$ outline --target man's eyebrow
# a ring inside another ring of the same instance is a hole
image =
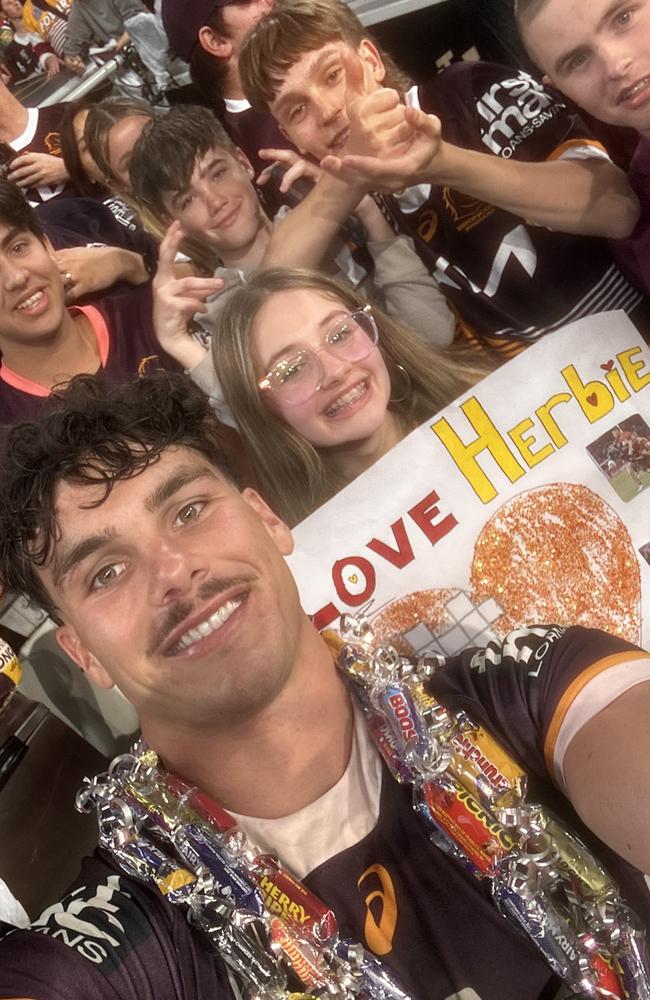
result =
[[[144,500],[144,506],[147,511],[154,513],[160,509],[176,492],[200,478],[208,477],[216,479],[217,475],[209,467],[202,465],[200,466],[186,466],[179,469],[156,487]]]
[[[605,23],[618,8],[625,6],[628,0],[613,0],[601,17],[598,23],[598,30],[602,28]]]
[[[226,162],[226,156],[222,153],[215,153],[208,161],[203,164],[199,171],[199,177],[204,178],[215,166]]]
[[[115,528],[107,528],[102,532],[86,537],[62,553],[54,555],[52,577],[53,583],[57,588],[75,566],[114,540],[117,534]]]
[[[23,235],[27,235],[26,231],[19,227],[12,227],[9,231],[3,238],[0,243],[3,249],[7,248],[17,237]]]
[[[554,72],[559,73],[569,64],[574,57],[581,54],[589,48],[588,43],[582,42],[570,50],[560,55],[556,60],[554,66]],[[601,31],[605,24],[616,10],[624,6],[627,0],[614,0],[607,8],[599,20],[596,29],[597,32]]]

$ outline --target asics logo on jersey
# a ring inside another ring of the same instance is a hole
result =
[[[379,883],[380,888],[372,888],[365,898],[366,912],[364,935],[369,949],[378,956],[383,956],[389,953],[392,949],[397,920],[397,905],[394,886],[390,874],[384,866],[377,864],[366,869],[358,880],[357,885],[361,889],[363,883],[371,880],[368,887]]]
[[[517,77],[496,82],[479,99],[476,106],[481,122],[482,142],[495,154],[510,158],[518,146],[539,127],[555,116],[564,105],[558,104],[533,77],[522,71]]]

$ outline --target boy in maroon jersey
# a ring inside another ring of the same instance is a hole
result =
[[[153,330],[151,291],[140,255],[125,251],[134,273],[125,276],[141,287],[90,305],[66,308],[64,283],[50,244],[45,238],[38,218],[14,185],[0,180],[0,426],[34,418],[54,386],[78,374],[99,372],[107,379],[120,380],[161,368],[177,369],[178,365],[160,349]]]
[[[56,105],[46,108],[25,108],[8,89],[0,77],[0,139],[9,144],[16,154],[10,165],[8,178],[23,189],[30,203],[35,206],[55,198],[74,195],[76,191],[70,183],[67,171],[61,155],[60,133],[59,128],[65,109],[63,105]]]
[[[189,63],[193,81],[218,113],[233,140],[245,153],[257,173],[268,164],[257,155],[260,149],[290,146],[279,130],[275,121],[268,112],[260,114],[252,109],[242,89],[238,67],[239,52],[246,33],[271,10],[274,0],[195,0],[189,8],[175,0],[162,0],[161,14],[171,51]]]
[[[390,203],[399,229],[413,235],[423,258],[479,342],[509,355],[571,320],[610,307],[632,310],[641,300],[618,271],[604,242],[583,236],[627,236],[637,221],[638,203],[621,173],[564,104],[528,74],[480,62],[454,64],[424,85],[406,90],[348,6],[339,0],[280,0],[246,37],[240,56],[240,74],[253,108],[271,110],[285,133],[303,153],[311,153],[338,179],[393,193]],[[335,186],[323,184],[322,201],[337,196]]]
[[[518,0],[515,10],[521,36],[532,58],[545,74],[545,79],[595,118],[607,123],[635,129],[639,134],[639,140],[627,176],[641,203],[641,217],[631,237],[615,243],[612,248],[621,267],[634,283],[646,293],[650,293],[650,2],[643,0],[633,3],[616,0]]]
[[[412,807],[412,792],[384,768],[327,645],[300,607],[296,587],[284,558],[292,549],[291,533],[252,489],[239,492],[225,473],[209,403],[184,377],[160,374],[119,387],[88,378],[77,380],[37,424],[12,430],[0,484],[0,580],[48,608],[60,623],[58,641],[95,683],[108,688],[116,683],[138,710],[145,740],[161,757],[165,767],[225,806],[253,841],[274,852],[335,912],[341,937],[365,943],[413,1000],[568,1000],[569,993],[535,948],[496,910],[485,887],[429,840],[429,831]],[[593,831],[642,870],[649,870],[650,656],[622,640],[588,628],[523,627],[504,639],[448,658],[430,681],[433,695],[452,710],[461,709],[490,731],[525,768],[561,813],[571,813],[560,787]],[[92,857],[71,894],[48,908],[29,930],[12,932],[0,946],[0,997],[36,1000],[221,1000],[242,995],[240,978],[211,952],[182,910],[115,868],[105,855]],[[599,843],[602,853],[645,925],[650,919],[650,901],[642,877]]]

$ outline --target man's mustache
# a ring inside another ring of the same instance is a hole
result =
[[[240,586],[252,584],[256,578],[252,575],[224,578],[211,578],[203,582],[197,590],[195,601],[180,601],[172,606],[167,610],[163,619],[153,632],[146,650],[146,656],[153,656],[165,642],[170,634],[199,608],[202,602],[208,601],[214,597]]]

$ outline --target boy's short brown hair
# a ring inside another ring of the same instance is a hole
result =
[[[201,106],[176,105],[166,114],[154,119],[143,131],[134,148],[130,162],[129,169],[134,199],[139,206],[144,208],[165,227],[170,221],[165,204],[165,196],[172,192],[178,192],[188,186],[197,161],[213,149],[222,149],[231,155],[236,155],[237,147],[225,129],[210,110]]]
[[[341,0],[279,0],[269,14],[260,20],[245,39],[239,58],[239,71],[244,91],[253,108],[261,112],[268,111],[287,72],[305,53],[319,49],[332,41],[341,40],[356,49],[364,39],[370,37],[364,26],[346,3]],[[395,64],[391,57],[381,52],[386,72],[385,85],[404,93],[410,85],[410,80]]]

